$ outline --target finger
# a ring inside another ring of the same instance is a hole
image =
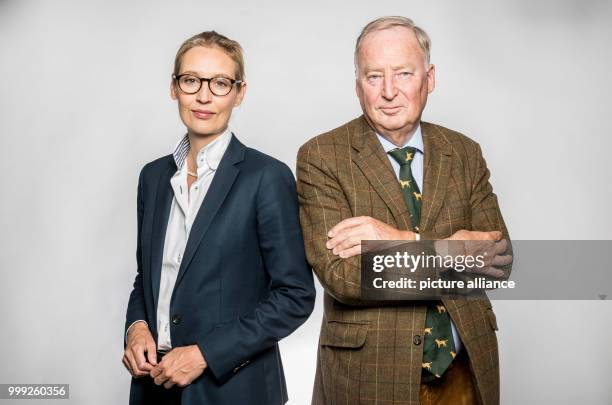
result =
[[[162,372],[156,377],[154,379],[155,384],[160,385],[164,384],[169,378],[166,374],[167,373]]]
[[[132,350],[133,355],[137,366],[137,368],[139,371],[148,373],[151,369],[151,366],[147,361],[145,357],[145,350],[143,346],[137,345]]]
[[[148,374],[147,372],[143,372],[139,369],[135,359],[131,350],[129,350],[125,352],[125,356],[127,357],[130,369],[132,370],[132,375],[135,377],[139,377],[144,376]]]
[[[341,232],[341,233],[336,234],[336,236],[330,239],[326,242],[326,248],[331,250],[333,249],[347,238],[347,234],[345,232]]]
[[[133,375],[133,373],[130,367],[129,362],[125,356],[124,356],[122,360],[122,362],[125,367],[130,374]]]
[[[466,236],[466,240],[479,240],[483,241],[488,240],[496,240],[501,239],[501,233],[498,231],[469,231]]]
[[[351,247],[355,245],[354,241],[351,244],[350,240],[358,240],[359,242],[363,239],[370,239],[367,237],[366,228],[363,226],[359,225],[354,227],[342,230],[333,238],[327,242],[327,247],[332,250],[339,247],[342,243],[347,243],[349,244],[342,247],[344,248]]]
[[[350,228],[362,224],[368,217],[360,216],[362,217],[353,217],[343,220],[330,229],[328,233],[328,237],[334,237],[339,232],[347,228]]]
[[[173,381],[169,379],[170,380],[168,380],[164,383],[164,387],[167,389],[169,389],[175,385]]]
[[[505,276],[505,272],[502,270],[491,266],[484,269],[483,268],[482,274],[489,276],[493,278],[501,278]]]
[[[147,347],[147,357],[148,361],[152,366],[156,366],[157,364],[157,355],[155,342],[151,339]]]
[[[497,241],[501,239],[502,237],[502,233],[499,231],[489,231],[491,232],[486,232],[489,236],[490,239],[493,240]]]
[[[340,252],[339,256],[344,259],[352,257],[361,254],[361,244],[359,244],[351,248]]]
[[[508,265],[513,262],[512,261],[512,255],[496,255],[493,260],[492,263],[493,266],[504,266]]]
[[[505,239],[503,239],[495,243],[495,254],[499,255],[507,251],[507,240]]]
[[[333,248],[333,252],[334,254],[338,254],[342,251],[347,250],[354,247],[355,246],[361,244],[362,239],[360,235],[352,235],[345,239],[335,247]]]
[[[152,369],[149,373],[149,374],[152,378],[156,378],[162,371],[162,369],[158,366],[157,366],[153,368]]]
[[[360,225],[356,225],[356,226],[348,228],[343,229],[335,233],[335,236],[327,241],[326,246],[329,250],[334,248],[347,239],[363,230]]]

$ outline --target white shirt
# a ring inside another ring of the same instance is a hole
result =
[[[172,346],[170,331],[170,303],[174,287],[192,225],[213,179],[218,166],[231,140],[232,134],[228,127],[220,136],[199,151],[196,160],[198,177],[192,184],[188,192],[188,166],[185,161],[191,147],[187,134],[176,145],[173,155],[177,167],[177,171],[170,180],[174,196],[171,203],[167,228],[164,243],[157,310],[157,327],[158,335],[157,350],[170,350]],[[126,333],[126,338],[132,326],[139,320],[131,324]]]
[[[424,175],[423,171],[424,165],[424,146],[420,124],[415,132],[401,148],[408,146],[416,148],[417,150],[410,165],[413,176],[418,186],[419,190],[423,193],[423,181]],[[399,181],[400,165],[388,152],[398,147],[377,133],[378,138],[385,152],[390,161],[396,175]],[[451,319],[451,329],[455,345],[456,352],[458,353],[462,346],[462,344],[453,321]]]

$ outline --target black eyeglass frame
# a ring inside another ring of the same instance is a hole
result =
[[[186,73],[187,74],[174,75],[173,73],[172,77],[176,82],[178,87],[183,93],[192,95],[198,93],[201,89],[203,82],[207,82],[207,85],[211,93],[215,95],[220,97],[228,95],[231,92],[235,85],[241,85],[246,82],[240,80],[232,79],[227,77],[221,76],[217,76],[209,78],[203,78],[196,76],[192,74]],[[224,79],[230,81],[231,85],[227,93],[223,94],[218,94],[213,91],[211,87],[211,82],[215,79]],[[188,92],[183,89],[180,85],[180,79],[185,76],[189,76],[199,80],[200,82],[197,90],[193,92]]]

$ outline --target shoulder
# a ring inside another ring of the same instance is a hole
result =
[[[243,167],[251,171],[258,172],[285,172],[287,171],[291,173],[291,171],[288,166],[283,162],[254,148],[245,147],[245,151]]]
[[[440,125],[427,122],[423,122],[421,123],[424,140],[427,143],[426,137],[430,137],[429,141],[433,143],[437,146],[442,146],[450,149],[453,155],[463,158],[471,158],[480,154],[480,145],[473,139],[459,132]]]
[[[148,182],[155,179],[159,178],[160,174],[168,170],[176,168],[173,155],[169,154],[154,160],[144,165],[140,173],[140,181]]]
[[[240,167],[242,172],[251,180],[258,183],[260,187],[270,187],[277,188],[282,185],[292,185],[295,181],[293,173],[287,164],[254,148],[245,147],[244,159]]]
[[[309,154],[313,151],[323,154],[327,151],[333,150],[339,147],[349,147],[352,141],[352,137],[357,133],[362,133],[364,129],[363,117],[359,117],[345,123],[338,127],[313,137],[300,147],[298,154],[298,160],[305,155]]]

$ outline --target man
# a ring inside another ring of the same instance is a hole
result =
[[[364,116],[312,139],[299,150],[297,168],[300,216],[306,247],[307,258],[326,291],[312,404],[499,404],[499,373],[495,315],[488,299],[471,300],[411,301],[380,303],[360,299],[360,240],[412,240],[419,239],[492,240],[504,250],[496,259],[501,267],[508,264],[511,251],[508,234],[489,180],[489,172],[477,143],[454,131],[421,121],[421,114],[435,85],[435,66],[429,63],[430,41],[426,33],[409,19],[401,17],[384,17],[369,23],[360,34],[355,47],[356,90]],[[436,341],[448,349],[446,364],[433,342],[430,321],[440,315],[440,327],[447,336]],[[510,268],[506,266],[502,274],[507,275]]]

